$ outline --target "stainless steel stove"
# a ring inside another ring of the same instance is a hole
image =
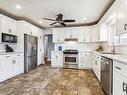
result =
[[[78,50],[74,50],[70,49],[69,50],[65,50],[63,51],[64,57],[64,67],[67,68],[78,68]]]

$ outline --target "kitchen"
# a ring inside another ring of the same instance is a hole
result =
[[[110,0],[105,1],[97,0],[96,3],[90,0],[90,2],[87,0],[82,0],[79,2],[74,1],[74,5],[79,4],[83,6],[76,9],[76,6],[67,6],[68,4],[72,5],[72,0],[68,2],[60,0],[60,1],[55,0],[54,3],[50,1],[42,1],[40,0],[36,2],[32,0],[26,1],[9,1],[1,0],[0,7],[0,95],[65,95],[127,95],[127,73],[126,75],[127,67],[127,10],[127,0]],[[45,36],[52,36],[52,39],[46,39],[49,42],[47,46],[45,45]],[[81,8],[88,8],[90,12],[84,10],[80,12]],[[43,11],[46,15],[39,13],[41,8]],[[35,9],[31,10],[33,5],[36,5]],[[50,11],[44,10],[50,8]],[[49,5],[55,6],[52,8]],[[68,12],[70,7],[70,14]],[[84,17],[80,17],[81,14]],[[84,18],[82,20],[78,18]],[[75,12],[73,11],[75,8]]]

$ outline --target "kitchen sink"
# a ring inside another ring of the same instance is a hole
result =
[[[109,52],[103,52],[100,54],[117,54],[119,53]]]

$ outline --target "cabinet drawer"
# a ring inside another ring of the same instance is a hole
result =
[[[120,74],[126,77],[127,77],[127,65],[123,63],[115,61],[113,63],[113,70],[114,70]]]

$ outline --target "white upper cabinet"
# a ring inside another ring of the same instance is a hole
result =
[[[100,37],[98,27],[98,25],[94,25],[92,26],[91,27],[91,37],[90,41],[93,42],[99,42]]]
[[[62,28],[54,28],[53,31],[53,42],[55,43],[60,42],[64,42],[64,36],[65,36],[67,31],[66,31]]]
[[[81,28],[78,35],[79,35],[79,42],[90,42],[90,27],[81,27]]]
[[[121,0],[117,3],[119,4],[116,6],[117,20],[117,34],[119,34],[123,33],[127,31],[127,13],[126,9],[127,7],[126,0]]]
[[[91,27],[68,27],[64,28],[53,28],[53,42],[55,43],[59,43],[64,42],[65,38],[77,38],[79,42],[90,42],[91,34]],[[92,30],[94,34],[93,35],[95,34],[98,35],[100,34],[97,34],[97,32],[96,28]],[[93,38],[96,39],[96,42],[98,38],[98,36],[96,36],[97,38]]]
[[[103,23],[102,23],[99,28],[100,34],[100,41],[108,41],[108,27]]]
[[[3,33],[13,34],[16,35],[16,20],[15,20],[3,15],[0,15],[0,32]]]

